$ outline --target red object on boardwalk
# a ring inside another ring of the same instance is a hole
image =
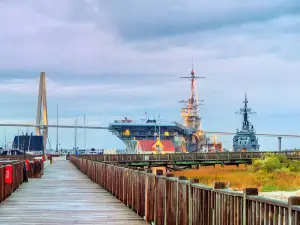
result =
[[[25,160],[26,168],[27,172],[29,169],[29,160]]]
[[[12,165],[10,164],[8,165],[6,165],[5,168],[5,183],[10,184],[12,184]]]

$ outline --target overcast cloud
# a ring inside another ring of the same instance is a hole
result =
[[[72,123],[76,116],[88,115],[90,123],[104,125],[121,116],[140,118],[146,109],[153,115],[160,114],[167,119],[180,121],[180,105],[177,101],[188,98],[189,92],[189,84],[187,80],[179,80],[180,76],[188,75],[191,69],[192,57],[197,75],[208,77],[198,81],[199,98],[206,100],[201,112],[203,118],[203,128],[207,130],[233,131],[240,126],[240,118],[233,113],[240,107],[245,92],[248,93],[250,105],[259,113],[251,118],[258,133],[299,133],[299,129],[295,125],[299,119],[300,109],[298,102],[300,95],[299,87],[300,55],[300,2],[295,0],[271,0],[244,2],[233,0],[213,1],[191,0],[142,1],[134,0],[121,1],[87,0],[46,0],[40,1],[32,0],[24,2],[13,0],[0,1],[0,89],[2,108],[0,115],[1,121],[34,121],[35,116],[39,73],[45,70],[47,78],[49,117],[55,121],[57,104],[60,109],[61,123]],[[89,147],[123,147],[122,143],[106,131],[89,132]],[[74,131],[62,129],[60,141],[62,146],[68,148],[73,147]],[[268,149],[276,148],[276,139],[261,139],[261,147]],[[300,144],[296,141],[287,141],[282,143],[284,148],[295,147]],[[11,140],[17,131],[14,127],[8,130]],[[50,132],[50,139],[55,142],[55,130]],[[226,137],[227,147],[231,146],[232,137]]]

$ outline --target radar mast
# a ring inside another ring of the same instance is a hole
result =
[[[194,129],[195,131],[199,129],[201,124],[200,112],[199,107],[203,101],[204,100],[198,100],[196,93],[196,79],[203,78],[207,78],[205,77],[199,77],[195,76],[195,71],[192,63],[192,69],[190,74],[192,74],[190,76],[182,77],[179,78],[188,79],[191,81],[191,94],[189,99],[180,101],[180,103],[184,103],[185,105],[186,106],[181,109],[181,115],[184,120],[186,127],[189,128]]]

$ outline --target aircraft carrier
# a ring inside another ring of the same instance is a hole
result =
[[[184,121],[184,125],[176,122],[163,121],[160,118],[148,119],[147,114],[145,119],[135,121],[127,118],[127,117],[121,120],[116,120],[112,123],[109,124],[109,131],[110,131],[124,142],[126,146],[126,153],[133,154],[137,152],[136,148],[139,140],[170,140],[174,143],[175,152],[190,152],[213,151],[222,151],[222,144],[214,138],[213,141],[205,135],[201,129],[201,120],[199,107],[203,101],[198,100],[196,93],[196,79],[206,77],[196,77],[193,67],[190,76],[182,77],[181,78],[191,80],[191,88],[190,99],[179,101],[185,105],[181,110],[181,115]]]

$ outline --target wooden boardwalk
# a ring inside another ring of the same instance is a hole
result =
[[[97,184],[93,182],[85,175],[78,170],[68,161],[56,161],[45,169],[45,173],[42,179],[30,179],[29,183],[24,183],[6,200],[0,204],[0,224],[5,225],[28,224],[32,225],[37,224],[61,224],[65,225],[78,224],[108,224],[119,225],[119,224],[142,225],[149,224],[145,221],[134,212]]]

